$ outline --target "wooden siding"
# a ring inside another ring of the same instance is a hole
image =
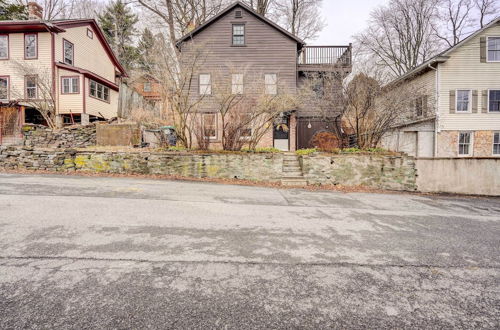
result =
[[[56,81],[58,100],[58,114],[83,113],[83,75],[70,71],[61,69],[57,69],[57,75],[58,79]],[[79,93],[75,94],[62,94],[62,77],[79,77]]]
[[[204,47],[207,51],[203,67],[199,73],[210,73],[212,77],[212,84],[231,84],[231,73],[246,72],[244,79],[244,93],[256,93],[257,89],[264,88],[264,73],[277,73],[279,90],[289,93],[296,93],[297,85],[297,43],[268,24],[260,20],[240,6],[235,8],[200,32],[191,41],[187,41],[188,45],[183,45],[183,49],[186,53],[189,46],[195,45]],[[237,47],[232,46],[232,26],[236,23],[245,23],[245,46]],[[203,101],[200,107],[200,111],[215,111],[214,96],[208,96]],[[193,97],[198,97],[198,73],[194,77],[192,87],[190,92]],[[235,10],[242,10],[242,18],[235,18]],[[215,94],[216,89],[212,88]],[[253,87],[250,91],[249,86]]]
[[[483,103],[481,95],[483,90],[492,89],[500,89],[500,63],[481,63],[480,58],[480,38],[488,36],[500,36],[500,24],[491,27],[465,43],[449,54],[450,58],[445,63],[439,64],[439,74],[440,86],[439,109],[440,114],[439,127],[443,130],[500,130],[500,113],[482,113]],[[450,90],[455,90],[457,89],[469,89],[478,91],[478,102],[477,113],[450,113]]]
[[[0,60],[0,76],[10,76],[10,99],[20,99],[24,98],[24,89],[25,83],[24,76],[20,71],[15,62],[24,63],[38,69],[38,72],[33,72],[33,74],[44,75],[49,75],[46,79],[51,80],[51,38],[50,33],[38,33],[38,55],[37,59],[24,60],[24,33],[11,33],[9,36],[9,51],[10,55],[8,60]]]
[[[85,77],[85,89],[86,111],[87,114],[99,117],[110,118],[117,116],[118,106],[118,100],[119,92],[114,90],[110,89],[110,103],[89,96],[89,79]]]

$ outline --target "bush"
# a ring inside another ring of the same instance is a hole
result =
[[[309,149],[300,149],[296,151],[296,154],[300,156],[307,155],[314,153],[318,151],[316,148],[311,148]]]
[[[242,152],[253,153],[278,153],[282,151],[278,149],[273,147],[264,147],[262,148],[258,148],[254,149],[244,148],[241,149]]]
[[[188,149],[184,147],[180,146],[171,146],[167,148],[167,151],[187,151]]]

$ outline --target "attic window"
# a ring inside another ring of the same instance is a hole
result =
[[[235,13],[235,18],[242,18],[242,11],[240,10],[236,10]]]

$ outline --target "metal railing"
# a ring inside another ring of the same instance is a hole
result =
[[[323,65],[346,66],[352,66],[352,45],[347,46],[305,46],[301,51],[298,58],[298,65]]]

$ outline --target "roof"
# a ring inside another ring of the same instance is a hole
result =
[[[296,36],[289,32],[270,20],[254,11],[252,8],[246,5],[240,1],[236,1],[225,9],[192,31],[183,36],[176,41],[176,46],[179,47],[181,43],[193,37],[200,32],[210,25],[218,20],[225,15],[230,11],[237,7],[241,7],[253,15],[260,20],[269,25],[293,40],[297,42],[300,49],[305,45],[305,42]]]
[[[500,22],[500,16],[499,16],[483,27],[462,40],[454,46],[450,47],[437,55],[424,62],[412,70],[397,78],[389,83],[385,87],[395,84],[404,80],[412,78],[414,76],[424,72],[433,64],[446,62],[451,52],[460,47],[465,43],[475,37],[483,31]]]
[[[0,32],[10,33],[29,32],[51,32],[58,33],[65,32],[67,28],[71,28],[88,25],[92,27],[98,37],[98,39],[105,50],[110,59],[123,76],[127,76],[126,72],[109,45],[102,31],[94,19],[65,19],[63,20],[54,20],[50,21],[38,20],[14,20],[0,21]]]

